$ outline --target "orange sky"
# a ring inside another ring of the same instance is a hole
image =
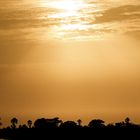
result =
[[[70,119],[76,120],[80,118],[86,123],[93,118],[101,118],[108,122],[120,121],[128,115],[135,122],[140,122],[140,94],[140,40],[140,4],[138,0],[121,2],[119,0],[115,1],[108,1],[104,0],[100,2],[91,0],[86,2],[78,0],[76,4],[74,1],[60,1],[65,6],[59,6],[58,1],[55,1],[55,4],[48,1],[40,0],[37,2],[33,0],[30,3],[25,0],[21,3],[15,0],[15,2],[11,2],[4,7],[1,5],[6,5],[6,2],[0,2],[0,52],[0,116],[4,122],[4,124],[8,124],[9,119],[14,116],[20,119],[20,123],[24,122],[28,119],[35,119],[39,117],[53,117],[58,116],[65,120]],[[64,9],[67,2],[74,7],[70,9]]]

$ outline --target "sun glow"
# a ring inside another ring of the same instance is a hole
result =
[[[45,15],[43,18],[46,19],[52,20],[57,22],[57,25],[51,27],[50,30],[51,33],[54,38],[61,39],[73,39],[77,38],[80,39],[81,37],[82,41],[84,37],[87,38],[87,33],[90,27],[92,27],[87,23],[91,22],[89,20],[91,15],[86,14],[89,12],[89,4],[87,3],[83,0],[53,0],[51,1],[47,1],[49,2],[44,1],[43,6],[44,6],[52,11],[47,15],[47,19]],[[94,8],[95,10],[97,9],[95,8]],[[92,18],[93,20],[93,15]],[[93,9],[92,10],[93,12]]]
[[[78,0],[79,1],[73,0],[63,0],[61,1],[54,1],[49,3],[49,5],[50,7],[62,10],[71,11],[75,11],[81,9],[82,5],[83,7],[83,2]]]

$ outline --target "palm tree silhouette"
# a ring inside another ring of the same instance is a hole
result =
[[[82,120],[80,119],[77,120],[79,126],[81,126]]]
[[[31,128],[32,124],[32,122],[33,121],[29,120],[27,122],[29,128]]]
[[[12,125],[10,126],[15,129],[16,127],[17,122],[18,124],[18,119],[14,118],[12,118],[11,121]]]
[[[130,123],[130,118],[128,116],[125,120],[125,123],[128,124]]]

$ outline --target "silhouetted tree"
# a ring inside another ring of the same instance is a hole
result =
[[[113,123],[110,123],[106,126],[109,128],[114,128],[115,127]]]
[[[11,127],[0,129],[0,139],[13,139],[17,140],[34,139],[43,139],[47,139],[51,138],[52,139],[56,137],[57,135],[57,139],[61,139],[65,138],[66,140],[65,134],[71,139],[77,138],[78,139],[82,139],[85,135],[88,140],[88,135],[92,139],[96,139],[97,136],[99,140],[103,135],[103,139],[105,139],[114,138],[110,135],[118,136],[118,140],[123,134],[124,139],[128,139],[126,137],[130,138],[131,137],[128,137],[132,135],[133,139],[137,139],[133,137],[135,136],[139,136],[140,129],[140,125],[131,123],[129,118],[127,117],[124,121],[115,123],[115,125],[113,124],[109,124],[105,125],[103,120],[97,119],[91,120],[88,125],[83,126],[82,124],[81,126],[82,121],[80,119],[76,122],[72,121],[68,121],[62,122],[57,116],[56,118],[48,119],[44,118],[38,119],[34,122],[34,127],[32,127],[32,121],[28,120],[26,125],[19,125],[19,127],[16,127],[18,120],[15,118],[11,119],[11,123],[12,123]],[[1,118],[0,121],[1,123]],[[102,129],[99,128],[104,128]]]
[[[82,122],[82,121],[83,120],[79,119],[76,121],[78,122],[78,126],[81,126]]]
[[[0,117],[0,129],[2,125],[1,119]]]
[[[26,124],[22,124],[24,125],[19,125],[19,129],[20,129],[24,130],[28,128]]]
[[[130,118],[127,117],[124,122],[125,122],[126,125],[130,124]]]
[[[90,128],[101,128],[105,126],[104,123],[106,123],[102,120],[98,119],[93,119],[95,120],[90,121],[88,125]]]
[[[124,127],[125,125],[125,124],[122,120],[122,122],[115,123],[115,127],[120,128]]]
[[[42,119],[37,119],[34,123],[35,128],[44,129],[46,128],[46,119],[44,118],[40,118]]]
[[[44,118],[36,120],[34,124],[35,128],[42,128],[40,129],[44,128],[46,129],[47,128],[57,128],[62,121],[57,117],[56,118],[50,119],[46,119]]]
[[[46,119],[46,122],[47,128],[58,128],[60,124],[61,122],[62,124],[62,120],[60,120],[57,116],[56,118],[50,119]]]
[[[33,121],[29,120],[27,122],[29,128],[33,127],[32,126],[32,122]]]
[[[10,126],[15,129],[16,128],[16,124],[18,124],[18,119],[14,118],[12,118],[11,121],[12,125]]]
[[[77,128],[77,124],[73,121],[67,121],[63,123],[60,125],[60,128],[63,128],[68,129],[66,128],[71,129]]]

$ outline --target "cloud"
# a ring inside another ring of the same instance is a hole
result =
[[[106,10],[101,13],[103,15],[96,17],[95,23],[99,23],[110,22],[118,22],[126,20],[136,19],[140,19],[140,5],[124,5],[126,6],[122,6],[109,9]]]
[[[16,29],[33,28],[47,27],[59,24],[59,19],[54,19],[47,17],[51,14],[53,14],[57,12],[57,10],[56,9],[40,7],[35,7],[37,8],[33,8],[17,9],[19,8],[11,9],[0,9],[0,29]]]
[[[34,31],[34,34],[39,33],[38,31],[41,29],[45,28],[46,32],[52,27],[56,27],[58,28],[60,32],[66,33],[67,38],[73,36],[74,39],[77,36],[85,37],[92,36],[100,35],[106,33],[112,33],[112,32],[130,35],[134,34],[133,37],[135,36],[139,36],[140,24],[140,5],[126,5],[114,7],[112,8],[106,7],[106,9],[102,9],[96,5],[103,3],[102,1],[101,3],[94,1],[90,1],[86,2],[90,5],[90,8],[84,9],[81,10],[79,16],[78,14],[73,17],[59,17],[59,12],[61,16],[62,11],[58,11],[55,9],[47,7],[24,7],[26,8],[20,7],[20,9],[15,9],[15,8],[4,10],[5,9],[0,9],[0,32],[1,30],[0,38],[0,42],[7,40],[7,38],[11,40],[12,39],[22,40],[22,38],[30,39],[35,35],[31,35],[30,31]],[[82,29],[78,27],[77,29],[71,30],[71,29],[66,31],[61,28],[61,25],[74,25],[79,24],[79,21],[81,21],[80,24],[82,28]],[[23,30],[20,33],[19,30]],[[12,37],[16,35],[16,38]],[[8,32],[14,32],[12,33],[8,34],[10,33]]]

